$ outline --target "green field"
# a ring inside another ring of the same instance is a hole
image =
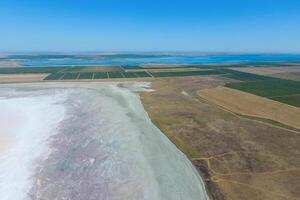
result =
[[[75,80],[79,77],[79,73],[65,73],[63,77],[62,76],[62,80]]]
[[[58,80],[63,79],[61,78],[65,75],[62,73],[53,73],[51,74],[44,79],[45,80]]]
[[[248,73],[238,71],[229,69],[219,69],[219,71],[220,71],[227,74],[223,75],[225,77],[237,80],[244,81],[251,81],[268,80],[278,80],[278,78],[271,77],[259,75]]]
[[[151,77],[147,72],[143,71],[138,71],[140,72],[133,72],[139,77]]]
[[[284,103],[298,107],[300,107],[300,94],[296,94],[294,95],[286,96],[274,97],[270,98],[276,101],[282,102]]]
[[[93,77],[93,73],[80,73],[78,79],[92,79]]]
[[[134,72],[123,72],[123,75],[127,78],[138,78],[139,76]]]
[[[96,72],[98,73],[94,73],[94,79],[106,79],[107,77],[107,73],[105,72]]]
[[[235,83],[228,83],[224,86],[231,88],[239,90],[253,94],[271,99],[291,105],[295,106],[300,107],[300,82],[298,81],[297,81],[277,79],[275,80],[255,81],[251,81]]]
[[[123,74],[120,72],[108,72],[109,79],[110,78],[124,78]]]
[[[218,70],[206,70],[204,71],[177,71],[161,72],[152,72],[150,73],[154,76],[152,77],[170,77],[187,76],[191,76],[208,75],[219,75],[224,73]]]
[[[34,74],[39,73],[55,73],[65,69],[64,67],[17,67],[13,68],[0,68],[0,74],[26,74],[30,73]]]

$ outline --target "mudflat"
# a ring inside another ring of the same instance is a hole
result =
[[[0,148],[0,192],[1,200],[24,199],[62,200],[66,199],[79,200],[111,199],[120,200],[126,199],[165,200],[208,200],[207,195],[201,178],[189,159],[171,143],[165,135],[156,127],[151,122],[140,101],[137,91],[149,91],[149,85],[143,82],[119,83],[115,82],[99,83],[52,83],[20,84],[6,84],[0,85],[0,122],[2,123],[0,133],[1,145],[7,145]]]

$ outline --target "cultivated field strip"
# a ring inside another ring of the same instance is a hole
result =
[[[188,76],[219,75],[224,73],[218,70],[192,71],[180,71],[158,72],[154,72],[144,71],[140,70],[142,71],[126,72],[121,72],[123,71],[115,72],[85,72],[81,73],[67,72],[61,73],[59,72],[53,73],[46,77],[44,80],[75,80],[84,79],[88,80],[103,79],[113,79],[118,78],[116,79],[129,78],[140,78],[153,77],[157,78],[162,77],[173,77]]]
[[[217,87],[215,88],[201,90],[197,93],[201,97],[222,107],[235,113],[241,114],[243,115],[257,117],[266,119],[270,119],[295,128],[300,129],[300,109],[295,107],[294,107],[264,98],[237,90],[226,87]]]
[[[277,101],[288,104],[293,106],[300,107],[300,82],[298,81],[276,79],[276,80],[254,81],[250,81],[235,83],[227,83],[225,86],[230,88],[239,90],[253,94],[271,99]]]

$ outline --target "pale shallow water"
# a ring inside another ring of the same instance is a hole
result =
[[[21,87],[17,85],[11,87],[14,95],[7,98],[0,99],[0,108],[11,115],[12,124],[7,123],[6,131],[1,131],[1,136],[8,138],[7,146],[1,150],[0,165],[0,199],[6,199],[96,199],[112,199],[179,200],[208,199],[201,178],[189,160],[152,123],[144,109],[138,95],[132,91],[147,90],[148,85],[143,83],[123,84],[119,87],[116,83],[86,84],[49,84],[42,87],[37,85],[29,85]],[[0,114],[0,123],[4,123],[6,118]],[[0,88],[6,96],[10,93]],[[10,133],[10,129],[15,131]]]

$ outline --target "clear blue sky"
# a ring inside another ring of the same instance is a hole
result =
[[[294,0],[169,0],[124,0],[120,1],[114,0],[0,0],[0,51],[127,51],[192,51],[243,52],[292,52],[300,53],[300,0]]]

